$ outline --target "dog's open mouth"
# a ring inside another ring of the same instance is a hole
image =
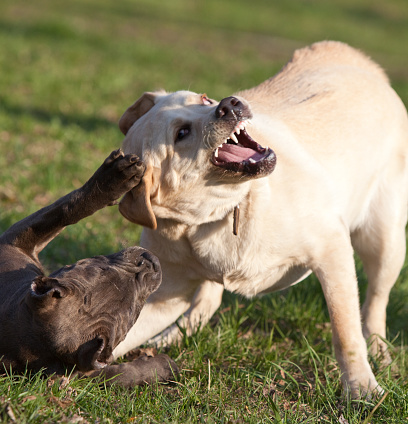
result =
[[[274,170],[276,163],[276,157],[272,149],[268,147],[264,148],[252,139],[246,131],[248,120],[243,121],[239,121],[229,137],[215,149],[210,159],[214,165],[233,172],[248,174],[255,176],[262,176],[270,174]]]

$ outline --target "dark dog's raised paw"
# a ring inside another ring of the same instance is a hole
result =
[[[112,204],[119,198],[127,192],[131,190],[139,184],[143,176],[145,170],[145,166],[138,156],[133,154],[125,155],[121,149],[114,151],[107,157],[102,165],[98,169],[88,183],[88,187],[94,196],[102,196],[106,205]]]
[[[118,170],[122,173],[124,177],[128,177],[127,183],[129,190],[136,186],[140,181],[145,171],[145,164],[140,160],[138,156],[133,154],[129,154],[122,157],[118,157],[116,161]]]
[[[119,180],[122,180],[127,183],[129,190],[139,183],[144,173],[145,169],[144,163],[140,160],[138,156],[134,154],[125,155],[121,149],[119,149],[112,152],[104,162],[101,168],[107,168],[105,169],[113,175],[110,176]]]

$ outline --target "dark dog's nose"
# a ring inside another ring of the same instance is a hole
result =
[[[160,263],[158,258],[153,254],[148,251],[145,251],[140,255],[138,265],[139,271],[136,275],[136,282],[142,283],[145,288],[147,289],[149,294],[156,290],[160,286],[162,279],[162,275]]]
[[[161,268],[159,260],[157,257],[148,251],[146,251],[140,256],[143,258],[148,260],[152,266],[154,272],[157,273],[161,273]]]
[[[216,118],[219,119],[232,120],[232,119],[236,120],[241,117],[243,112],[244,106],[240,100],[235,97],[232,96],[225,98],[221,101],[216,109],[215,114]]]

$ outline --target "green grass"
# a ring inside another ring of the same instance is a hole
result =
[[[365,51],[385,68],[402,100],[408,105],[408,3],[404,0],[361,1],[349,0],[286,0],[222,0],[191,1],[185,0],[126,0],[114,2],[106,0],[37,1],[2,0],[0,10],[0,230],[82,184],[112,150],[120,146],[122,138],[116,124],[124,110],[145,91],[161,88],[169,90],[190,89],[219,99],[260,82],[274,74],[289,58],[294,49],[322,39],[335,39],[347,42]],[[338,367],[333,355],[329,319],[320,286],[313,277],[288,291],[248,301],[226,293],[220,310],[199,333],[170,348],[169,353],[183,370],[177,383],[127,390],[100,387],[88,381],[70,381],[67,387],[60,387],[60,380],[43,379],[38,375],[8,375],[0,377],[0,422],[38,423],[69,422],[130,423],[134,422],[295,423],[408,423],[407,337],[408,309],[408,271],[405,267],[390,297],[387,323],[394,361],[394,367],[375,371],[388,396],[381,402],[366,403],[348,402],[342,398]],[[43,252],[42,258],[49,270],[90,255],[110,253],[138,242],[141,229],[124,220],[115,207],[110,207],[66,230]],[[365,286],[365,279],[358,266],[362,293]]]

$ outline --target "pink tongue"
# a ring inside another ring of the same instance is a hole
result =
[[[230,144],[223,144],[221,148],[218,149],[218,160],[225,162],[241,162],[247,160],[251,158],[256,161],[260,160],[263,156],[261,154],[251,149],[236,145]]]

